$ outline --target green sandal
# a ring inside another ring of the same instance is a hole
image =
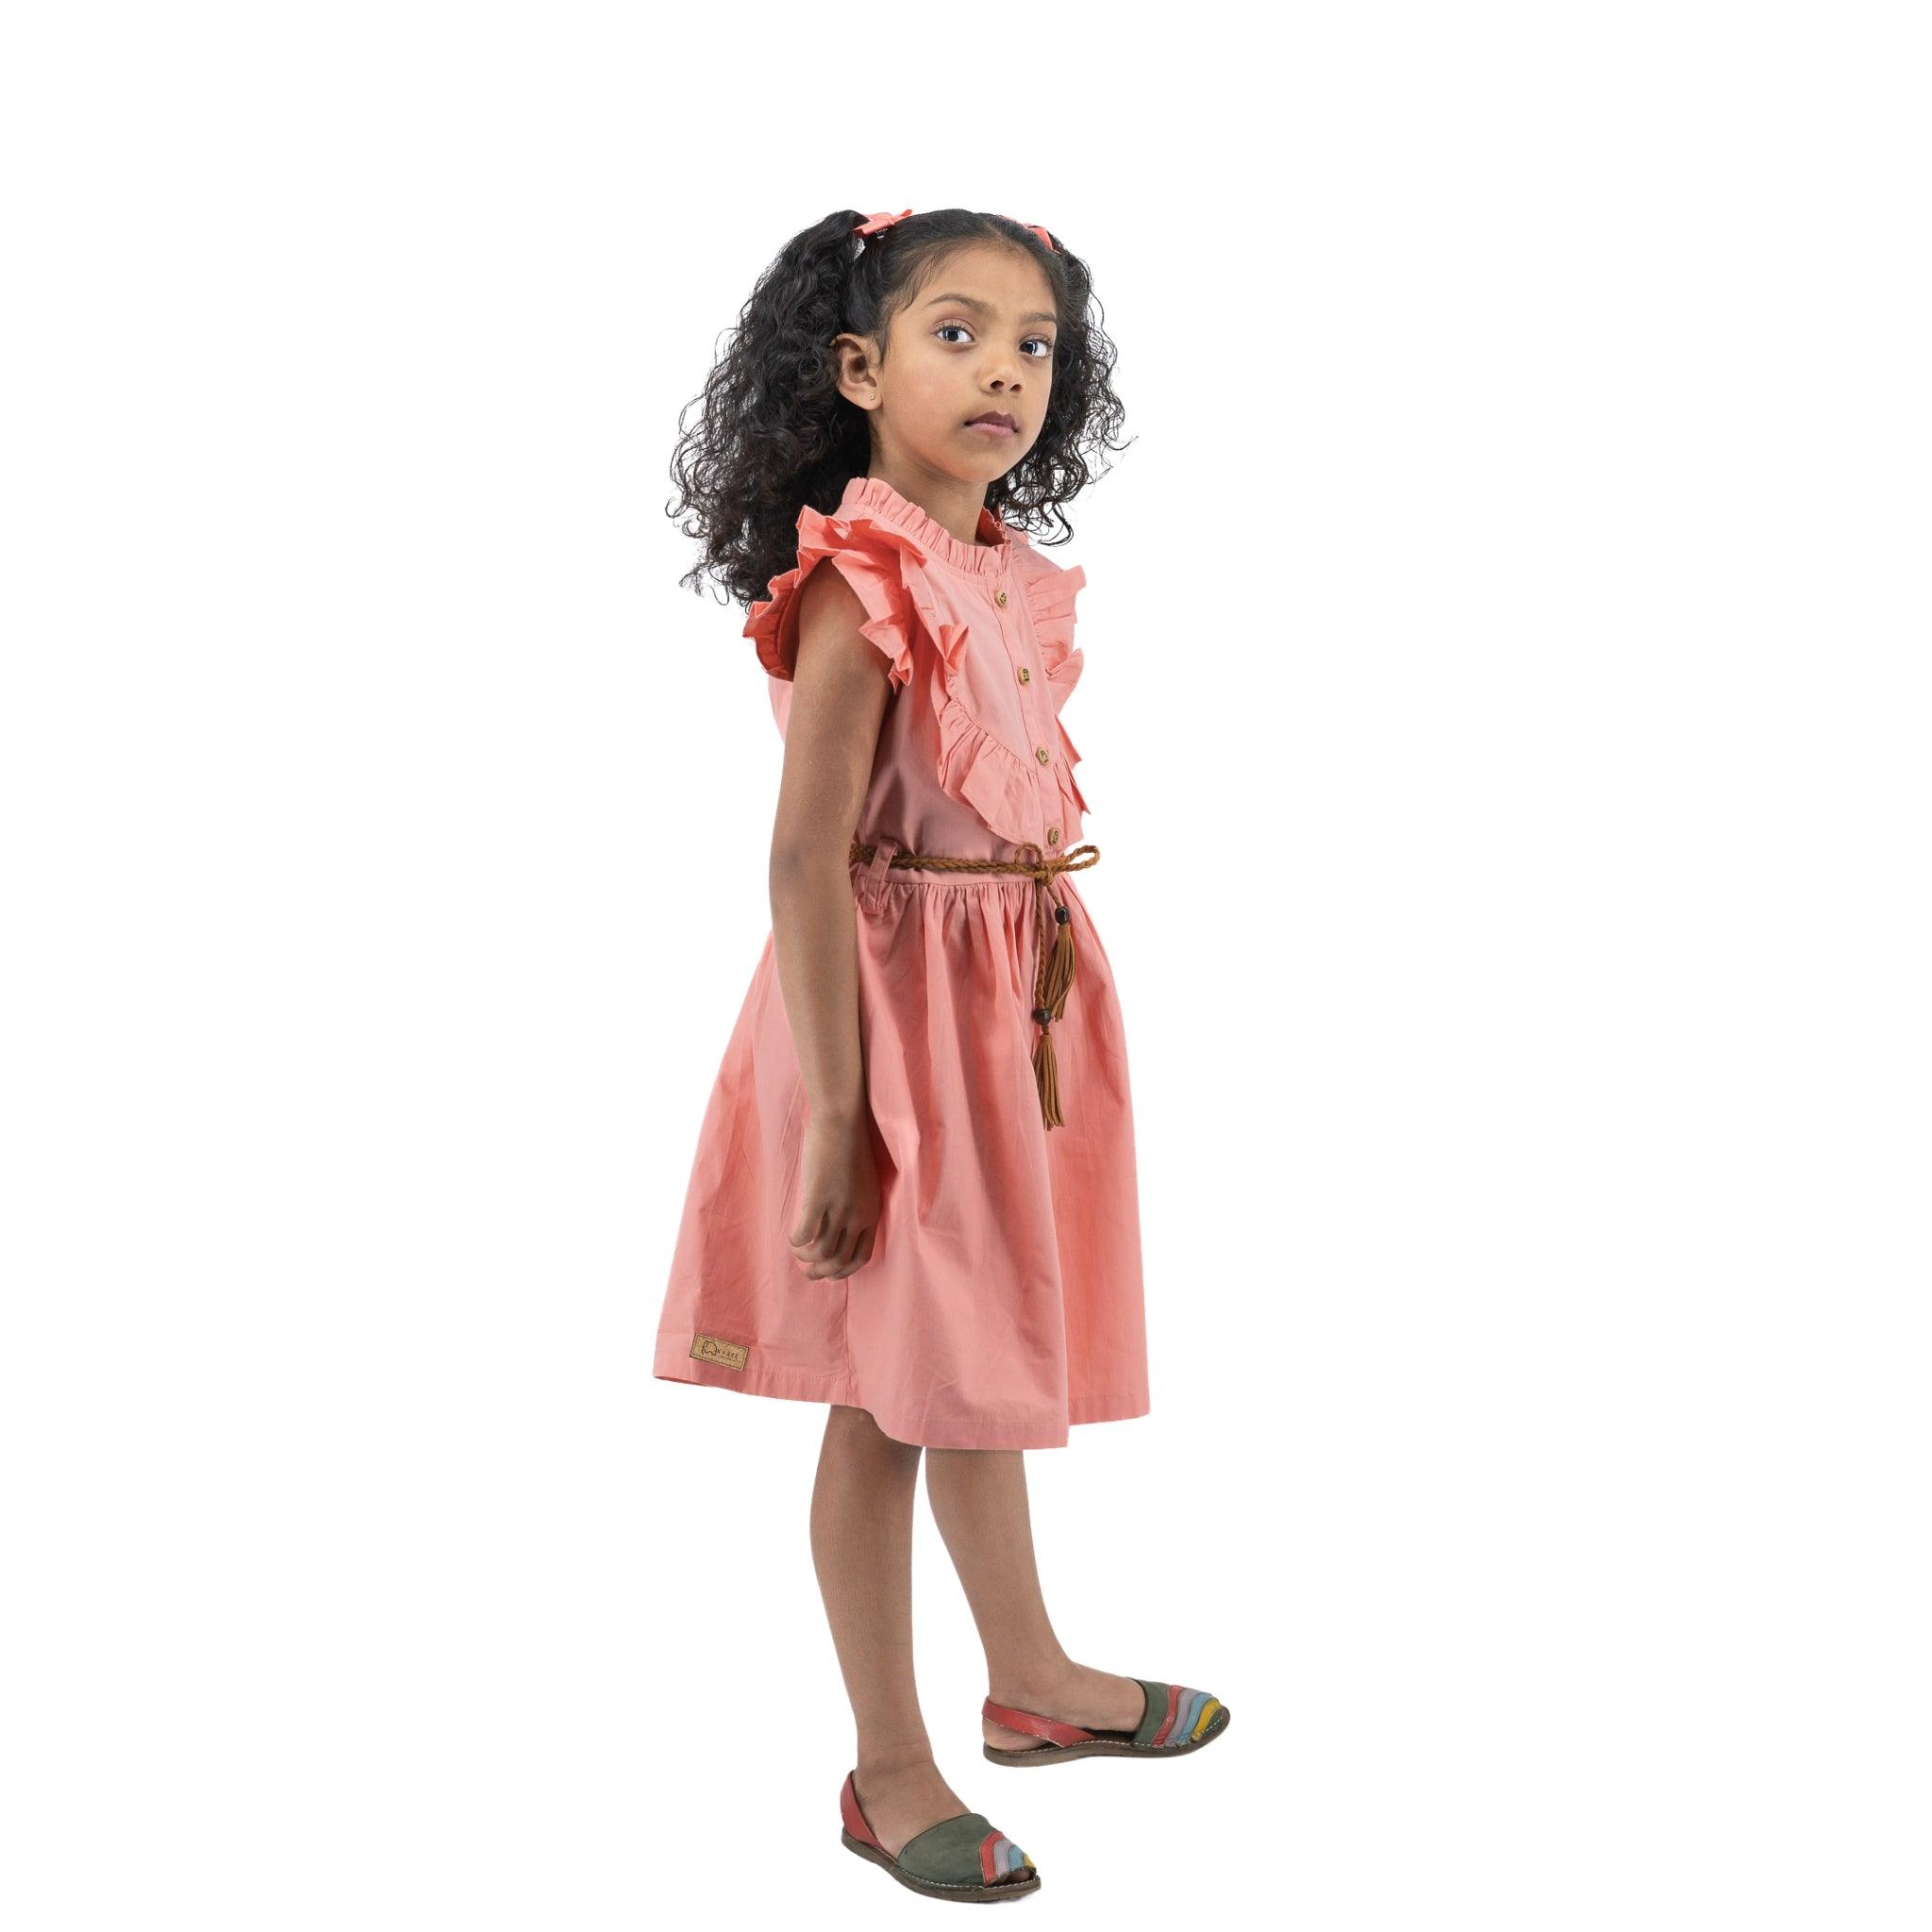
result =
[[[1041,1878],[1030,1857],[977,1812],[963,1813],[932,1825],[908,1840],[895,1860],[868,1824],[858,1799],[855,1772],[849,1773],[841,1792],[841,1841],[849,1850],[883,1867],[903,1885],[924,1895],[963,1902],[996,1902],[1031,1895],[1041,1889]]]
[[[1003,1726],[1041,1737],[1045,1745],[1005,1749],[985,1742],[983,1755],[993,1763],[1015,1765],[1056,1763],[1089,1756],[1160,1758],[1178,1757],[1201,1748],[1225,1733],[1230,1718],[1229,1710],[1208,1692],[1181,1686],[1138,1679],[1145,1697],[1144,1714],[1134,1731],[1090,1730],[1040,1714],[999,1706],[989,1695],[982,1707],[982,1716]]]

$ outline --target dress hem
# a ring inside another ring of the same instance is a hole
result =
[[[708,1364],[678,1352],[655,1363],[654,1379],[751,1395],[847,1406],[867,1410],[886,1436],[913,1447],[1012,1450],[1067,1447],[1067,1429],[976,1430],[972,1441],[958,1440],[955,1431],[941,1431],[947,1440],[913,1433],[912,1425],[865,1399],[847,1378],[801,1371],[767,1370],[760,1373]],[[1146,1391],[1070,1401],[1066,1421],[1069,1425],[1138,1419],[1151,1412]]]

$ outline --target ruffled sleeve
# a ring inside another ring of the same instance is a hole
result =
[[[754,640],[758,658],[771,676],[790,682],[795,670],[800,590],[813,567],[827,558],[853,590],[867,615],[858,629],[888,659],[890,681],[895,690],[908,684],[912,675],[911,634],[905,588],[895,549],[867,526],[829,517],[806,505],[798,514],[798,564],[770,580],[768,599],[752,603],[741,635]]]

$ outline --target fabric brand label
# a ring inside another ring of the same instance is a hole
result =
[[[748,1345],[699,1333],[694,1334],[690,1355],[698,1359],[709,1361],[734,1369],[741,1369],[747,1364]]]

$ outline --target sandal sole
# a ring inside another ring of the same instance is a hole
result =
[[[1202,1736],[1178,1745],[1137,1746],[1128,1739],[1097,1738],[1063,1747],[1047,1743],[1034,1748],[1010,1750],[983,1743],[983,1755],[988,1760],[1002,1765],[1021,1767],[1064,1762],[1078,1757],[1098,1756],[1141,1759],[1165,1759],[1186,1755],[1204,1747],[1225,1733],[1232,1716],[1224,1706]]]
[[[992,1885],[958,1886],[923,1880],[905,1873],[890,1856],[869,1845],[841,1828],[841,1839],[846,1848],[888,1872],[900,1884],[924,1895],[955,1902],[991,1903],[1033,1895],[1041,1890],[1041,1877],[1036,1870],[1024,1880],[1005,1880]]]

